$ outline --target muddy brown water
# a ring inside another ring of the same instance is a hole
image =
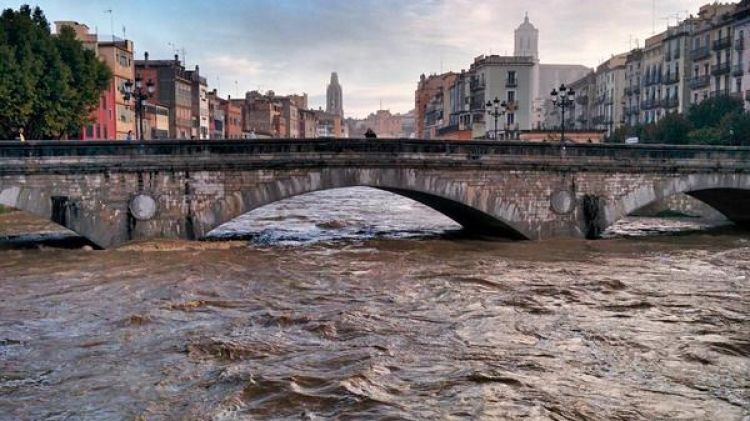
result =
[[[633,218],[618,224],[603,241],[496,242],[463,237],[449,220],[408,200],[368,189],[347,189],[302,196],[248,214],[214,232],[214,239],[231,237],[235,240],[204,242],[153,241],[105,251],[86,251],[76,243],[46,244],[44,238],[68,235],[17,212],[0,216],[5,241],[0,241],[0,419],[474,419],[587,420],[678,419],[741,420],[750,418],[750,234],[729,228],[708,230],[700,221]]]

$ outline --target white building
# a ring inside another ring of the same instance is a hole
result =
[[[470,84],[470,89],[483,92],[481,105],[485,106],[496,98],[501,102],[508,104],[507,112],[499,122],[497,129],[501,137],[516,137],[519,130],[527,131],[532,129],[534,100],[538,95],[538,64],[532,56],[522,57],[515,57],[491,55],[477,57],[470,68],[473,78]],[[485,119],[485,124],[481,133],[474,133],[474,137],[492,137],[495,130],[493,117],[488,114]]]

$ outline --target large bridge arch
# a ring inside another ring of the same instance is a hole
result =
[[[678,194],[687,194],[705,203],[721,213],[737,225],[744,226],[750,225],[750,174],[740,173],[722,173],[708,174],[704,173],[673,177],[665,177],[657,178],[653,182],[639,187],[613,202],[605,208],[605,228],[637,210],[656,202]]]
[[[187,238],[202,238],[215,228],[253,210],[292,197],[319,191],[352,187],[369,187],[386,191],[406,197],[421,203],[452,219],[469,231],[515,239],[533,239],[526,226],[513,219],[517,217],[514,205],[504,202],[501,197],[473,187],[469,183],[432,175],[425,175],[414,169],[356,168],[329,168],[277,178],[251,187],[225,191],[223,196],[199,208],[186,222]]]

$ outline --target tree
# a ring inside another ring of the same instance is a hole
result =
[[[662,119],[658,121],[653,129],[653,138],[660,143],[667,144],[683,144],[687,141],[688,135],[692,129],[691,123],[683,115],[676,113],[667,113]]]
[[[17,12],[7,8],[0,16],[0,112],[0,139],[14,139],[17,135],[19,128],[23,128],[28,139],[44,139],[78,135],[82,127],[89,123],[91,110],[98,104],[100,93],[107,88],[112,76],[109,68],[77,40],[73,31],[67,28],[57,36],[51,35],[49,24],[41,10],[24,5]]]
[[[688,135],[688,144],[701,145],[723,145],[726,141],[722,139],[722,134],[720,128],[710,127],[704,127],[691,131]]]
[[[750,146],[750,115],[743,112],[734,112],[723,117],[719,125],[719,131],[728,140],[722,144],[725,144],[735,146]]]
[[[696,130],[708,127],[717,127],[724,116],[732,113],[744,111],[744,105],[743,100],[725,95],[720,95],[705,100],[700,103],[692,105],[688,110],[687,114],[687,118]]]

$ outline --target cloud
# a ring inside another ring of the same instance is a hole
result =
[[[154,2],[150,0],[132,0],[127,6],[115,11],[115,27],[126,26],[139,51],[148,50],[153,58],[171,57],[173,51],[167,44],[171,42],[186,49],[189,67],[199,64],[211,83],[221,80],[221,93],[236,95],[252,89],[273,90],[278,93],[307,92],[313,106],[325,105],[324,95],[331,71],[338,71],[344,90],[345,111],[350,115],[365,116],[378,108],[380,98],[394,111],[404,112],[413,107],[415,88],[420,75],[467,68],[479,54],[512,54],[514,29],[521,23],[526,12],[540,32],[540,55],[543,62],[581,64],[592,67],[614,54],[628,50],[638,38],[641,44],[651,34],[653,16],[658,30],[663,30],[668,16],[687,11],[694,14],[706,0],[661,0],[656,3],[656,14],[652,16],[652,0],[605,1],[594,0],[247,0],[240,2],[231,0]],[[72,19],[103,28],[109,28],[109,16],[101,12],[106,9],[104,0],[37,0],[52,20]]]

